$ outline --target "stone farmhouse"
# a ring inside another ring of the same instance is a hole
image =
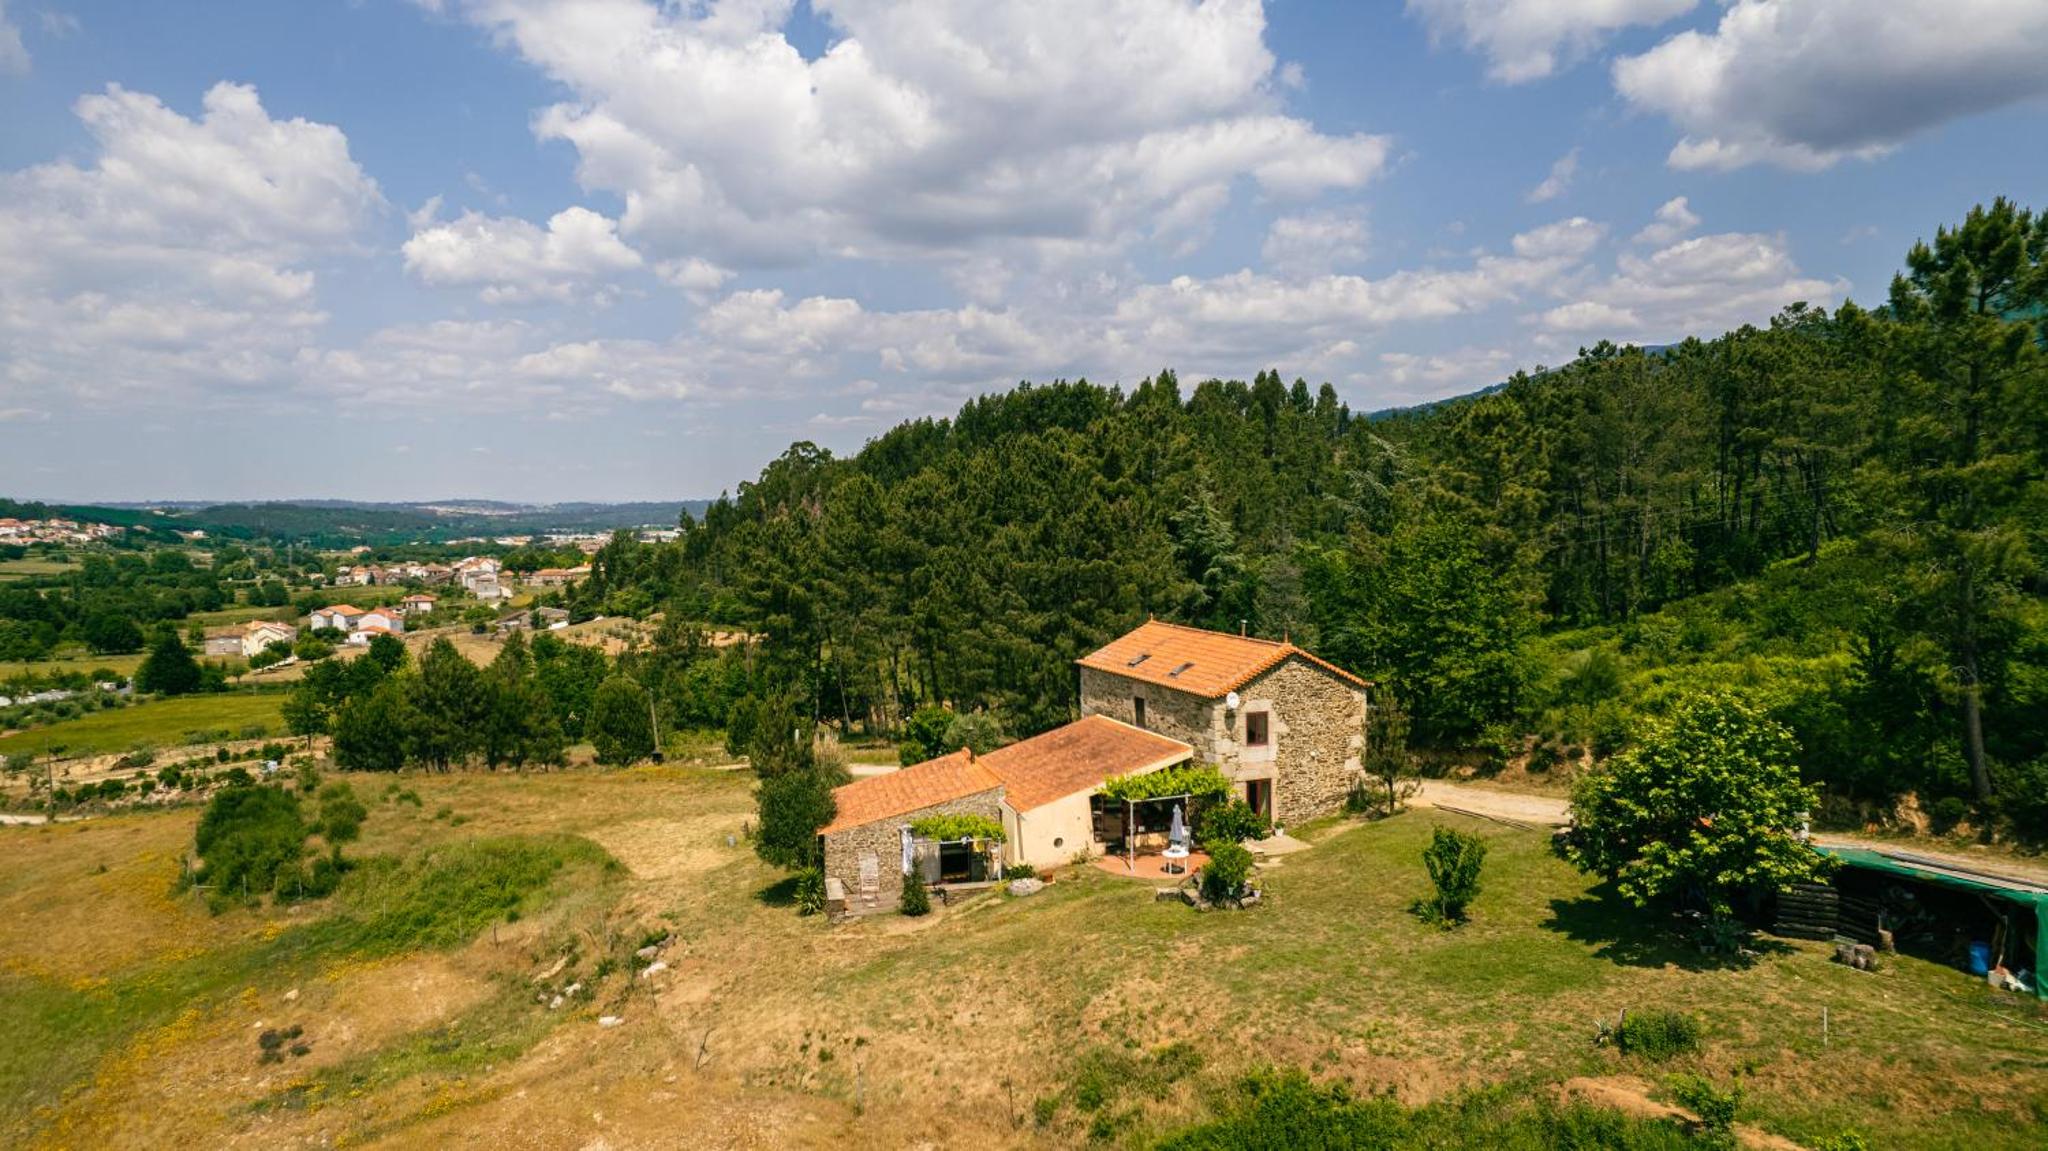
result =
[[[890,773],[857,780],[836,790],[837,815],[820,833],[829,904],[848,912],[893,907],[913,866],[931,883],[979,882],[1000,864],[1059,865],[1079,855],[1121,849],[1128,827],[1124,811],[1098,794],[1106,780],[1194,762],[1218,766],[1245,802],[1282,824],[1336,811],[1361,776],[1367,682],[1285,641],[1272,641],[1150,621],[1079,661],[1081,719],[977,757],[967,749]],[[912,825],[944,815],[975,815],[1003,827],[999,857],[985,860],[973,844],[920,841]]]

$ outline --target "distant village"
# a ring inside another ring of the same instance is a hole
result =
[[[468,556],[452,564],[408,562],[343,566],[331,583],[336,587],[410,586],[456,588],[485,607],[506,605],[518,594],[515,579],[494,556]],[[361,608],[342,602],[311,612],[306,622],[309,631],[338,633],[351,645],[366,646],[378,635],[403,635],[408,621],[431,615],[440,607],[441,597],[420,589],[403,596],[395,605]],[[208,636],[208,653],[254,655],[272,643],[292,643],[297,635],[258,634],[258,628],[281,629],[284,625],[251,622],[236,632]],[[589,564],[566,568],[543,568],[515,578],[529,590],[563,590],[591,575]],[[500,632],[535,626],[566,628],[570,614],[563,608],[542,606],[530,612],[515,612],[496,621]],[[582,546],[589,542],[586,551],[594,552],[602,538],[568,537],[559,540],[549,537],[550,544]],[[531,543],[531,537],[508,537],[492,542],[515,547]]]
[[[112,525],[82,522],[64,519],[24,520],[13,518],[0,518],[0,544],[74,544],[95,542],[119,535],[123,529]]]

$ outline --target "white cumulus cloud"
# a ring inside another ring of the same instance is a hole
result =
[[[344,249],[384,202],[375,183],[353,162],[344,134],[334,126],[269,116],[253,88],[223,82],[205,92],[199,118],[188,118],[150,95],[115,86],[76,101],[75,110],[97,147],[89,167],[61,160],[0,175],[0,348],[0,401],[12,390],[94,396],[172,391],[183,386],[235,389],[271,381],[325,316],[313,304],[314,273],[303,266],[316,254]]]
[[[1360,187],[1382,171],[1390,144],[1379,135],[1329,135],[1285,111],[1285,76],[1265,44],[1263,6],[1255,0],[1046,0],[1026,5],[947,0],[908,5],[868,0],[816,0],[811,9],[836,35],[824,54],[807,60],[783,32],[794,6],[787,0],[671,5],[632,0],[569,7],[535,0],[450,0],[450,5],[574,94],[536,116],[536,131],[575,147],[582,184],[623,198],[623,236],[660,261],[697,257],[727,269],[800,262],[823,256],[909,256],[953,259],[986,244],[1014,243],[1070,253],[1080,243],[1098,250],[1164,233],[1198,233],[1244,178],[1273,197],[1295,198]]]
[[[1301,215],[1283,215],[1273,220],[1261,250],[1261,258],[1267,266],[1284,271],[1324,272],[1364,260],[1368,250],[1369,231],[1364,221],[1353,214],[1320,211]]]
[[[1620,28],[1658,25],[1692,10],[1698,0],[1408,0],[1408,12],[1420,18],[1435,40],[1454,39],[1488,59],[1488,76],[1496,82],[1514,84],[1545,78],[1586,56]]]
[[[528,303],[546,300],[564,302],[583,292],[604,289],[609,277],[634,271],[644,263],[639,254],[619,240],[616,221],[583,207],[571,207],[551,217],[545,230],[524,219],[491,217],[470,211],[450,223],[430,225],[416,232],[402,247],[406,269],[430,285],[478,286],[481,298],[490,303]]]
[[[1822,169],[1845,159],[1881,156],[1915,133],[1958,118],[2048,94],[2048,3],[2034,0],[1740,0],[1727,7],[1714,31],[1685,31],[1614,65],[1615,87],[1633,107],[1665,116],[1684,134],[1668,158],[1679,169],[1730,169],[1763,162],[1798,170]]]
[[[1613,272],[1573,293],[1573,299],[1530,317],[1542,331],[1558,336],[1640,342],[1670,341],[1690,336],[1711,337],[1747,323],[1762,323],[1785,306],[1801,301],[1829,306],[1847,294],[1847,283],[1808,276],[1795,264],[1782,234],[1722,233],[1679,239],[1654,224],[1643,235],[1660,234],[1672,237],[1669,243],[1650,251],[1628,250],[1619,254]],[[1658,212],[1660,221],[1688,230],[1699,222],[1675,199]]]

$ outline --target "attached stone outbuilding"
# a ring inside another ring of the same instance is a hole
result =
[[[823,869],[829,888],[834,880],[842,890],[848,911],[894,908],[900,898],[904,875],[905,831],[918,820],[941,815],[976,815],[1000,823],[1003,788],[1000,779],[975,761],[971,751],[963,750],[893,772],[861,779],[834,789],[837,811],[834,820],[819,832],[823,848]]]

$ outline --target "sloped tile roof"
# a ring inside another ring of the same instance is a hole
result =
[[[1007,804],[1020,813],[1095,787],[1109,777],[1149,771],[1191,758],[1193,750],[1189,744],[1096,714],[980,756],[978,763],[1003,783]]]
[[[885,774],[855,780],[834,790],[837,812],[833,821],[819,832],[826,835],[905,814],[1002,786],[1000,780],[964,750]]]
[[[1297,655],[1359,687],[1369,686],[1364,680],[1289,643],[1235,635],[1151,620],[1076,662],[1083,666],[1181,691],[1205,698],[1219,697],[1242,686],[1291,657]]]

